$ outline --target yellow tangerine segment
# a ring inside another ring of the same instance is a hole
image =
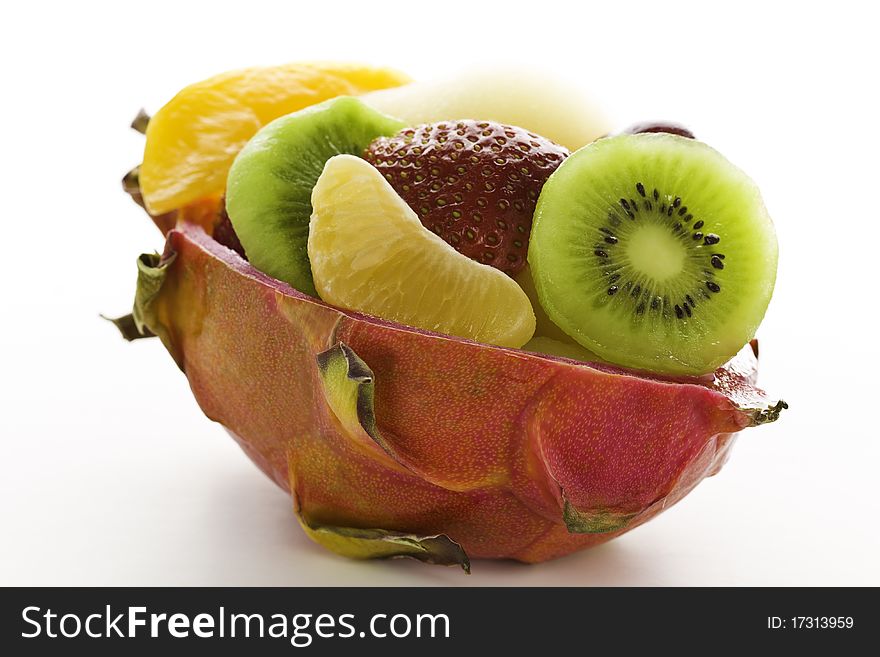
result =
[[[186,87],[156,113],[148,123],[143,163],[140,170],[140,186],[147,209],[154,215],[170,211],[197,200],[223,194],[228,171],[239,150],[262,126],[276,118],[339,95],[357,95],[406,83],[410,78],[394,70],[350,63],[297,63],[271,67],[256,67],[224,73]]]
[[[515,281],[500,271],[467,258],[423,226],[416,215],[372,165],[352,155],[338,155],[328,161],[313,190],[308,252],[317,291],[323,300],[335,305],[421,328],[486,343],[519,348],[531,338],[535,329],[535,316],[529,299]]]

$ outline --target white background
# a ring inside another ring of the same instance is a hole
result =
[[[2,409],[0,413],[0,584],[501,585],[741,585],[880,584],[878,382],[878,265],[880,261],[880,148],[877,98],[878,22],[864,3],[835,2],[820,11],[802,3],[675,4],[513,2],[265,2],[18,3],[3,10],[0,147]],[[162,248],[160,234],[119,189],[119,176],[140,160],[143,139],[126,127],[140,106],[155,110],[185,84],[227,69],[302,59],[352,59],[396,66],[421,79],[490,60],[552,71],[585,87],[619,127],[640,119],[669,117],[687,124],[758,180],[778,229],[781,251],[776,295],[761,330],[762,385],[792,404],[777,424],[744,432],[726,468],[661,517],[608,545],[539,566],[476,562],[473,574],[410,562],[359,563],[341,559],[308,542],[294,520],[289,499],[257,471],[219,427],[202,417],[184,379],[157,340],[126,344],[97,314],[123,314],[131,305],[136,254]]]

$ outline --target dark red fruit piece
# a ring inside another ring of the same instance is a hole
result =
[[[695,135],[686,127],[678,123],[665,121],[656,121],[652,122],[644,122],[633,125],[623,131],[624,134],[659,133],[667,133],[676,135],[691,139],[695,139]]]
[[[214,227],[212,236],[219,243],[235,251],[241,256],[246,259],[245,251],[237,235],[226,211],[225,203],[222,203],[219,217]]]
[[[363,156],[382,173],[396,191],[416,213],[423,224],[464,255],[513,276],[525,266],[532,219],[537,199],[545,181],[569,154],[565,148],[521,128],[486,121],[458,120],[407,128],[393,137],[381,137],[373,141]]]

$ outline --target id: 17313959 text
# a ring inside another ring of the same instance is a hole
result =
[[[852,629],[854,626],[854,618],[850,616],[793,616],[789,617],[767,616],[767,629]]]

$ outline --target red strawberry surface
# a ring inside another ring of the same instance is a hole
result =
[[[391,137],[381,137],[373,141],[363,156],[382,173],[395,190],[418,215],[422,223],[461,253],[477,261],[497,268],[512,276],[525,266],[533,213],[544,182],[569,154],[565,148],[521,128],[486,121],[456,120],[408,128]]]

